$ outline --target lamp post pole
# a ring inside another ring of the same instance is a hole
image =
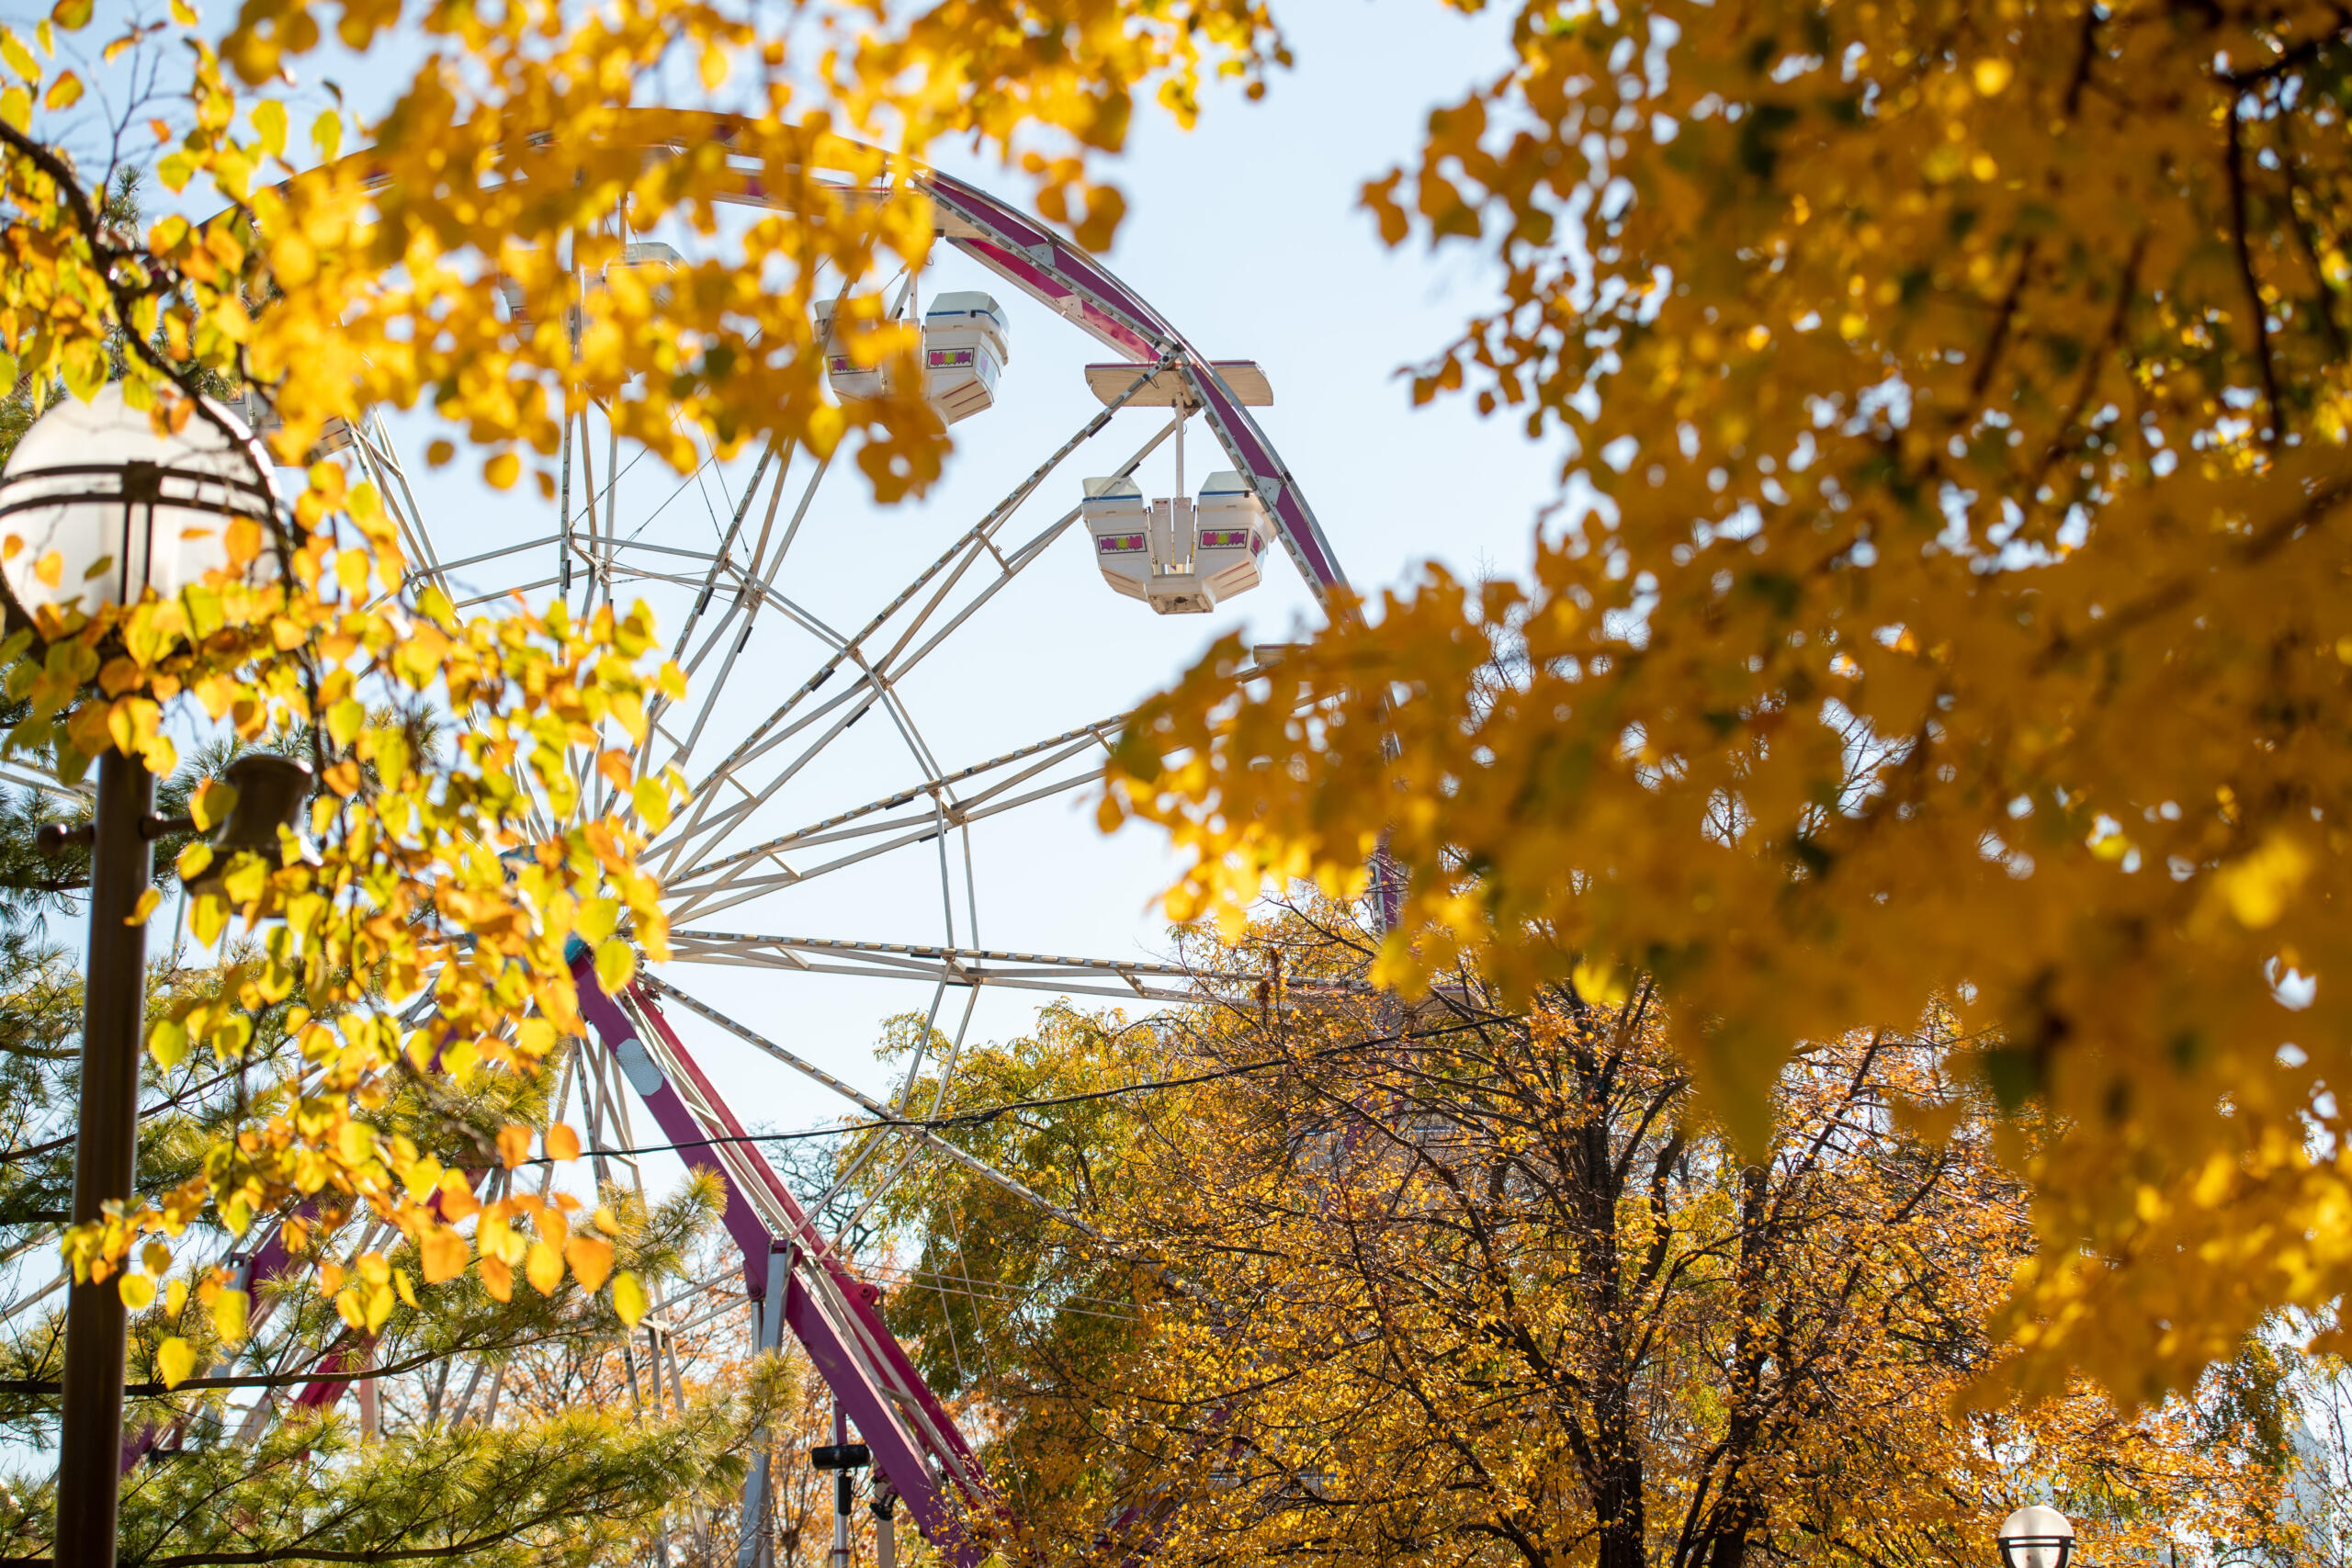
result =
[[[223,519],[276,519],[279,504],[267,457],[241,423],[217,406],[167,432],[117,383],[100,388],[85,403],[64,399],[31,423],[0,469],[0,570],[14,611],[42,627],[44,612],[71,616],[177,593],[234,566],[224,541]],[[44,828],[40,842],[51,851],[76,841],[91,844],[90,913],[72,1219],[78,1227],[101,1222],[107,1204],[133,1198],[145,988],[145,930],[130,923],[152,880],[153,834],[192,827],[153,819],[153,781],[141,758],[107,750],[99,756],[95,816],[89,829]],[[127,1321],[118,1277],[72,1283],[68,1292],[54,1562],[56,1568],[116,1568]],[[274,827],[265,841],[238,847],[277,849]]]
[[[153,852],[148,830],[154,783],[141,758],[108,750],[99,759],[91,861],[90,920],[81,1062],[80,1100],[71,1217],[77,1226],[98,1221],[107,1202],[128,1201],[133,1194],[145,971],[145,927],[129,923],[152,880]],[[72,1283],[68,1296],[57,1525],[52,1558],[58,1568],[111,1568],[115,1565],[128,1321],[117,1278]]]

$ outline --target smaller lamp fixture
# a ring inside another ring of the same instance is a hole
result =
[[[237,798],[211,842],[216,856],[210,867],[187,886],[198,896],[220,893],[222,874],[231,857],[245,852],[275,856],[280,852],[279,828],[294,826],[311,792],[311,771],[304,762],[274,753],[254,753],[235,760],[221,775],[237,792]],[[37,829],[36,844],[40,853],[53,857],[94,842],[94,826],[88,823],[46,823]],[[138,825],[141,837],[151,840],[196,831],[194,819],[185,817],[168,818],[149,817]]]
[[[821,1471],[844,1471],[869,1467],[872,1461],[869,1445],[863,1443],[843,1442],[839,1444],[815,1446],[811,1450],[812,1468]]]
[[[2076,1534],[2071,1522],[2056,1509],[2043,1505],[2032,1505],[2015,1511],[2000,1525],[1996,1539],[2003,1559],[2003,1568],[2069,1568]]]
[[[52,406],[30,425],[0,471],[0,542],[13,537],[18,545],[0,564],[7,590],[27,614],[135,604],[151,587],[166,598],[231,563],[225,533],[232,518],[271,519],[278,503],[271,467],[241,422],[216,402],[191,413],[177,434],[158,434],[147,412],[130,407],[119,382],[103,387],[87,404],[70,399]]]
[[[280,852],[280,829],[294,827],[313,789],[311,767],[295,759],[270,752],[255,752],[239,758],[226,767],[221,777],[238,792],[228,816],[212,839],[214,859],[210,866],[190,883],[187,891],[197,897],[221,894],[226,868],[236,855],[251,852],[275,860]]]

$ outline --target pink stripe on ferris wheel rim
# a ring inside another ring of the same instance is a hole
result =
[[[924,168],[915,177],[943,212],[978,232],[964,236],[957,225],[941,224],[942,236],[1114,349],[1143,364],[1171,355],[1235,468],[1254,482],[1295,562],[1319,603],[1333,610],[1332,592],[1349,586],[1333,549],[1296,484],[1261,429],[1211,363],[1161,316],[1098,263],[1027,216],[961,180]]]

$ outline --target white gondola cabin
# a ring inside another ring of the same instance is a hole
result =
[[[993,405],[997,382],[1009,357],[1008,327],[1002,310],[990,295],[978,291],[956,291],[938,295],[926,313],[922,329],[927,399],[950,425]]]
[[[1261,559],[1271,539],[1271,528],[1261,498],[1237,472],[1213,474],[1197,500],[1183,496],[1147,501],[1133,479],[1116,478],[1087,479],[1081,512],[1094,545],[1098,567],[1108,584],[1122,594],[1145,601],[1159,614],[1208,613],[1221,601],[1259,585]]]
[[[992,297],[980,291],[954,291],[938,296],[924,317],[921,352],[925,376],[925,398],[950,425],[992,406],[998,381],[1009,358],[1009,332],[1003,310]],[[836,396],[844,400],[878,398],[884,395],[886,371],[881,365],[859,367],[831,327],[832,307],[829,301],[817,309],[817,329],[827,360],[828,381]]]
[[[1261,559],[1271,539],[1271,526],[1261,497],[1238,472],[1227,470],[1212,473],[1200,492],[1196,511],[1193,570],[1218,601],[1258,586],[1261,579]]]
[[[1260,585],[1264,551],[1274,540],[1273,525],[1256,486],[1238,471],[1211,473],[1196,500],[1186,496],[1147,502],[1132,479],[1087,479],[1082,512],[1095,547],[1098,568],[1115,592],[1148,602],[1159,614],[1207,613],[1222,601]],[[1126,362],[1086,366],[1088,387],[1105,406],[1161,407],[1174,410],[1173,434],[1177,487],[1183,488],[1184,423],[1202,406],[1204,388],[1194,379],[1201,372]],[[1251,361],[1216,361],[1206,367],[1229,396],[1247,408],[1272,405],[1272,390],[1263,369]]]

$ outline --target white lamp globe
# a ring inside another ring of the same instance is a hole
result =
[[[110,383],[86,403],[68,397],[33,422],[0,472],[0,573],[21,609],[37,617],[43,607],[86,613],[138,601],[150,587],[166,598],[230,564],[225,530],[239,516],[267,524],[278,507],[271,465],[243,423],[216,401],[204,400],[220,423],[193,410],[178,434],[157,434],[147,412],[129,407],[119,383]]]
[[[2001,1525],[1996,1537],[2006,1568],[2068,1568],[2075,1541],[2075,1529],[2065,1516],[2048,1506],[2033,1505],[2014,1511]]]

